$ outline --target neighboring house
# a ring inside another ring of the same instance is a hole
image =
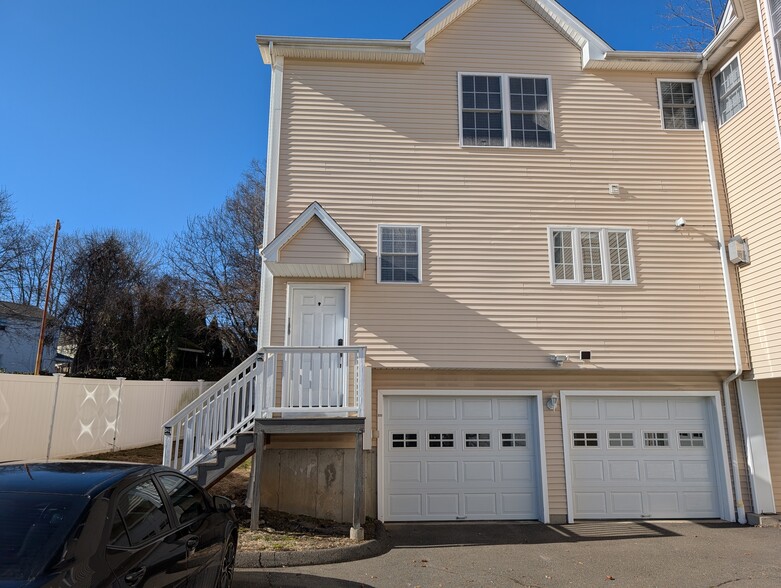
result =
[[[34,371],[37,353],[41,322],[43,311],[37,307],[9,302],[0,302],[0,370],[6,372],[30,373]],[[56,353],[56,336],[54,342],[44,346],[41,367],[41,372],[53,373]]]
[[[716,518],[745,523],[748,514],[775,512],[771,469],[781,490],[781,385],[774,367],[781,358],[781,328],[775,290],[779,184],[778,58],[781,28],[761,28],[755,1],[734,1],[716,38],[702,54],[616,51],[553,0],[453,0],[402,40],[257,37],[263,59],[272,66],[259,358],[249,358],[209,393],[213,395],[166,425],[167,454],[176,462],[180,438],[184,439],[183,468],[207,458],[226,436],[202,447],[201,415],[221,397],[246,409],[264,450],[255,453],[265,506],[331,518],[350,518],[345,500],[363,467],[346,448],[365,454],[367,511],[385,521],[530,519],[558,523],[580,519]],[[242,430],[250,421],[235,419],[219,430]],[[749,266],[738,233],[752,245]],[[254,406],[235,399],[257,393]]]

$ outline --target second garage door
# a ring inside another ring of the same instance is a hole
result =
[[[384,521],[443,520],[532,520],[542,518],[536,406],[531,397],[430,397],[388,396],[385,401],[383,421],[383,493]]]
[[[716,456],[720,455],[718,430],[711,414],[711,399],[699,397],[602,397],[574,396],[567,399],[568,439],[574,518],[719,518],[721,514],[721,480],[716,465]]]

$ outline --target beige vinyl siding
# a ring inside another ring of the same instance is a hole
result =
[[[781,374],[781,314],[779,308],[778,282],[781,278],[781,267],[777,262],[781,254],[781,242],[778,238],[778,230],[781,225],[781,153],[773,120],[774,114],[769,94],[760,29],[756,29],[735,48],[740,55],[747,107],[719,129],[726,187],[730,205],[733,233],[741,235],[750,242],[751,264],[739,270],[747,333],[754,376],[759,379]]]
[[[553,374],[539,371],[492,370],[384,370],[374,369],[372,373],[372,385],[374,397],[372,418],[375,446],[377,439],[378,390],[542,390],[544,401],[553,393],[559,394],[561,390],[628,391],[713,392],[720,390],[720,380],[716,374],[681,372],[652,372],[608,373],[596,370],[586,373],[560,371]],[[550,511],[553,516],[566,514],[566,485],[565,481],[561,410],[551,411],[545,408],[543,412],[543,419]],[[745,473],[745,458],[742,451],[738,451],[744,497],[750,504],[750,495]],[[743,447],[742,438],[737,438],[738,447]]]
[[[325,226],[318,218],[312,218],[280,251],[280,263],[299,264],[349,264],[349,252]]]
[[[655,79],[669,75],[610,72],[598,75],[582,72],[580,51],[517,0],[483,0],[427,45],[425,66],[285,61],[277,227],[284,227],[316,198],[368,254],[365,279],[351,282],[351,343],[367,346],[374,367],[550,368],[550,353],[576,355],[581,348],[593,350],[591,367],[628,369],[665,368],[730,370],[733,362],[715,232],[703,133],[662,130]],[[487,72],[552,76],[557,149],[459,148],[458,72]],[[554,225],[632,228],[638,286],[551,286],[546,228]],[[423,284],[376,284],[377,224],[422,224]],[[273,340],[282,341],[285,281],[276,279]],[[673,221],[683,215],[688,229],[676,232]],[[608,183],[620,183],[621,195],[608,195]]]
[[[770,65],[773,88],[777,106],[776,115],[781,118],[781,79],[781,75],[779,75],[777,64],[773,50],[773,39],[771,31],[771,25],[769,21],[767,10],[767,0],[760,0],[760,21],[762,32],[765,36],[765,41],[767,49],[767,57]],[[765,82],[763,90],[769,101],[767,82]],[[764,47],[761,52],[765,54]]]
[[[776,507],[776,512],[781,512],[781,379],[766,379],[759,382],[759,389],[765,435]]]

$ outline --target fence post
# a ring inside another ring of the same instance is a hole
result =
[[[53,429],[55,422],[58,399],[60,382],[62,375],[58,373],[53,375],[55,379],[54,384],[54,400],[52,410],[46,457],[46,463],[50,460],[52,442],[53,438]]]
[[[199,389],[199,396],[203,394],[205,390],[205,381],[202,379],[198,379]]]
[[[112,443],[112,453],[116,451],[116,441],[118,432],[119,424],[121,402],[121,398],[123,383],[126,378],[122,377],[117,377],[119,384],[119,389],[117,395],[117,408],[115,418],[114,427],[114,431]]]

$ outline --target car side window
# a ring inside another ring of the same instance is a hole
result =
[[[186,524],[196,519],[209,510],[202,492],[194,484],[179,476],[173,475],[160,475],[159,478],[169,498],[174,511],[177,523],[181,525]]]
[[[118,506],[112,523],[111,538],[111,544],[119,546],[136,545],[140,544],[163,533],[170,528],[170,522],[162,498],[152,480],[147,479],[138,483],[122,494],[118,502]]]

